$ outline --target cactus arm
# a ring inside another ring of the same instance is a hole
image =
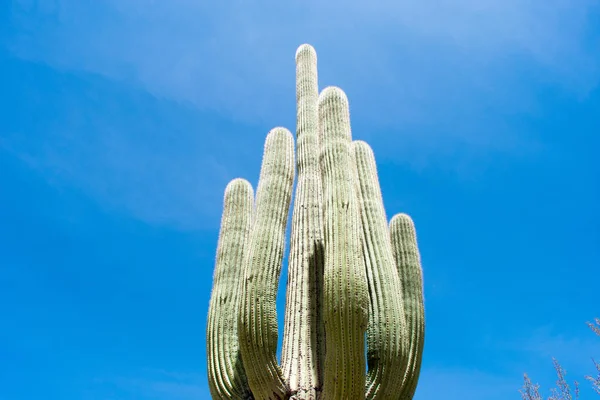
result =
[[[214,399],[231,399],[240,400],[249,398],[250,392],[240,356],[237,329],[237,312],[240,302],[240,283],[243,272],[243,259],[249,236],[253,205],[253,193],[251,185],[243,179],[235,179],[228,184],[225,191],[224,202],[220,233],[218,243],[213,288],[209,306],[207,336],[207,360],[210,391]]]
[[[324,255],[322,225],[322,188],[318,156],[319,152],[318,133],[318,94],[316,54],[311,45],[301,45],[296,52],[297,128],[297,160],[298,174],[292,221],[285,316],[285,323],[282,353],[282,369],[294,399],[316,399],[322,384],[322,365],[324,358],[324,338],[320,307],[320,293],[322,289],[323,261]]]
[[[276,310],[276,296],[284,249],[286,224],[290,206],[294,175],[294,141],[290,132],[283,128],[275,128],[267,135],[260,177],[256,195],[256,205],[245,263],[244,288],[239,318],[239,330],[241,354],[251,390],[256,399],[283,399],[288,397],[288,388],[276,359],[278,332]]]
[[[325,262],[324,273],[323,308],[326,348],[323,393],[323,398],[329,400],[345,400],[364,399],[365,373],[365,344],[364,335],[368,321],[368,304],[367,281],[362,250],[359,208],[354,186],[353,165],[350,152],[351,136],[348,102],[345,93],[338,88],[330,87],[323,90],[319,97],[319,120],[322,140],[320,160],[323,183],[324,203]]]
[[[366,388],[366,399],[397,399],[402,387],[402,377],[407,368],[408,350],[402,341],[406,327],[406,323],[401,296],[402,286],[396,267],[379,183],[374,155],[369,145],[362,141],[353,141],[352,152],[357,171],[356,187],[361,208],[365,264],[366,264],[370,297],[369,324],[367,330],[367,354],[368,370]]]
[[[409,362],[408,369],[404,377],[403,386],[400,397],[401,400],[409,400],[413,398],[417,385],[421,367],[424,343],[425,324],[422,271],[416,237],[416,231],[412,220],[407,214],[398,214],[391,219],[390,226],[390,235],[396,264],[400,278],[403,283],[403,290],[402,294],[407,324],[406,346],[409,350]]]

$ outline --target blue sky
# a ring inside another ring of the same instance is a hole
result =
[[[218,6],[195,0],[146,1],[136,0],[11,0],[0,5],[0,397],[4,400],[164,400],[208,399],[205,359],[205,329],[223,194],[226,182],[240,175],[257,183],[264,138],[273,126],[295,127],[295,49],[305,41],[315,46],[319,57],[320,87],[340,85],[349,97],[354,138],[367,140],[375,151],[388,217],[397,212],[411,213],[416,224],[424,270],[427,331],[422,377],[415,399],[504,400],[517,397],[524,371],[547,388],[555,380],[550,357],[556,356],[574,379],[594,370],[589,357],[600,359],[600,343],[584,324],[600,314],[597,292],[600,278],[600,165],[597,158],[600,126],[600,7],[594,0],[418,0],[361,2],[323,1],[221,1]]]

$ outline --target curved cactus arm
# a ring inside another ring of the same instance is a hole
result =
[[[368,144],[362,141],[353,141],[352,152],[357,171],[356,186],[361,208],[361,212],[365,261],[370,295],[369,324],[367,330],[367,354],[368,370],[366,386],[366,399],[397,399],[402,387],[402,378],[407,367],[409,349],[404,346],[403,339],[406,328],[406,323],[402,301],[402,283],[398,275],[392,249],[373,151]]]
[[[420,373],[424,342],[425,324],[422,271],[416,237],[416,231],[412,220],[407,214],[398,214],[391,219],[390,226],[390,235],[398,272],[403,284],[402,296],[404,305],[407,324],[407,334],[405,340],[405,345],[409,350],[408,369],[403,380],[403,387],[399,399],[404,400],[409,400],[413,398],[417,385]]]
[[[325,264],[324,270],[323,311],[326,347],[324,378],[322,397],[328,400],[343,400],[364,399],[365,373],[365,342],[364,335],[368,321],[368,299],[366,274],[362,250],[359,205],[355,194],[353,165],[350,152],[351,136],[348,101],[343,91],[333,86],[323,90],[319,97],[319,120],[322,138],[320,161],[323,182],[324,202]]]
[[[251,398],[250,392],[239,351],[237,317],[240,301],[240,283],[243,273],[243,259],[248,243],[253,207],[253,191],[250,183],[242,179],[235,179],[228,184],[225,191],[223,212],[217,250],[215,273],[209,308],[207,334],[207,360],[210,392],[213,398],[227,400],[231,399],[240,400]]]
[[[291,133],[286,128],[274,128],[267,136],[259,181],[256,196],[256,205],[245,263],[244,287],[239,317],[239,330],[241,354],[251,390],[256,399],[285,399],[289,391],[276,358],[278,332],[276,310],[276,296],[283,255],[287,217],[289,212],[294,176],[294,141]]]
[[[322,290],[323,260],[324,255],[322,225],[322,188],[319,164],[318,119],[318,94],[316,54],[311,45],[301,45],[296,52],[297,128],[297,164],[298,174],[292,221],[284,332],[282,352],[282,369],[291,391],[293,399],[316,399],[322,387],[322,370],[324,358],[324,336],[320,308],[320,294]]]

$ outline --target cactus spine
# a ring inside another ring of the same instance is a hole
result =
[[[284,128],[275,128],[267,135],[260,177],[255,201],[250,183],[236,178],[226,188],[207,329],[207,360],[210,390],[214,399],[299,399],[343,400],[352,399],[405,400],[413,398],[419,376],[424,340],[424,314],[421,266],[413,221],[405,214],[394,215],[388,228],[373,152],[366,142],[352,140],[348,101],[343,91],[335,87],[325,88],[319,95],[316,53],[310,45],[301,45],[296,53],[297,113],[296,161],[292,134]],[[275,303],[283,255],[286,223],[291,201],[295,170],[297,166],[297,184],[293,210],[283,344],[281,365],[276,360],[278,329]]]

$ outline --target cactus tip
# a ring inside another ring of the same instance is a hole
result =
[[[334,86],[329,86],[322,90],[319,96],[319,104],[332,100],[336,100],[342,103],[347,106],[348,105],[348,101],[347,97],[345,93],[341,88]]]
[[[252,198],[254,194],[252,186],[248,180],[241,178],[235,178],[228,183],[225,190],[224,195],[224,201],[227,202],[227,199],[231,197],[236,195],[236,193],[248,193]]]
[[[366,142],[362,140],[355,140],[351,143],[354,149],[354,151],[358,151],[369,155],[373,155],[373,152],[371,146]]]
[[[414,223],[412,219],[408,214],[404,213],[398,213],[391,219],[390,224],[402,224],[410,226],[414,228]]]
[[[309,55],[315,58],[316,61],[316,52],[314,48],[310,44],[306,44],[306,43],[299,46],[296,52],[295,57],[296,62],[298,62],[300,56]]]
[[[281,135],[285,136],[289,136],[293,138],[291,131],[284,127],[276,127],[272,129],[268,132],[267,139],[272,136],[281,136]]]
[[[226,193],[230,192],[234,190],[238,187],[246,186],[251,188],[251,184],[245,179],[241,178],[237,177],[239,178],[235,178],[228,183],[225,190]]]

